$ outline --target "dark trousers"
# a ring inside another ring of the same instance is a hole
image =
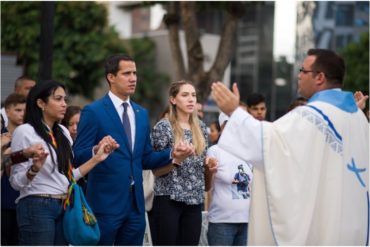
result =
[[[156,236],[152,237],[153,245],[161,245],[172,246],[176,245],[195,246],[199,244],[201,229],[202,218],[201,211],[201,205],[188,205],[182,202],[171,200],[169,196],[155,196],[154,198],[152,211],[154,220]]]
[[[45,246],[68,245],[64,237],[63,230],[63,217],[64,213],[63,204],[63,200],[33,196],[28,196],[19,200],[17,207],[17,222],[19,227],[20,237],[20,245],[27,246],[33,245],[40,246]]]
[[[101,233],[101,237],[98,245],[109,246],[113,245],[122,246],[140,246],[143,244],[143,240],[145,231],[145,214],[138,212],[136,204],[134,197],[134,192],[130,192],[129,199],[130,200],[125,206],[123,215],[105,215],[96,213],[95,215],[97,219]]]
[[[156,243],[157,242],[156,238],[157,236],[157,232],[155,227],[156,227],[154,214],[153,211],[153,210],[147,212],[149,222],[149,226],[152,240],[152,243]]]
[[[19,234],[16,215],[16,210],[14,209],[2,209],[1,212],[1,244],[2,246],[7,245],[19,245]]]

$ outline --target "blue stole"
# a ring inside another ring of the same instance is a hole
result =
[[[309,103],[316,101],[321,101],[333,105],[342,110],[346,112],[352,113],[357,112],[358,108],[353,95],[351,92],[348,92],[335,89],[327,89],[329,90],[324,90],[316,93],[308,100],[308,104]]]

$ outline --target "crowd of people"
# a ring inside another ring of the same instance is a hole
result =
[[[7,97],[1,112],[1,201],[1,245],[68,245],[63,235],[63,203],[67,196],[69,170],[83,188],[88,202],[97,219],[101,235],[98,245],[142,245],[146,226],[145,214],[148,213],[150,230],[153,245],[199,245],[202,225],[202,210],[208,210],[208,226],[207,239],[209,245],[363,245],[368,243],[368,176],[369,158],[368,121],[363,112],[369,97],[361,92],[353,93],[342,91],[345,68],[343,59],[332,51],[321,49],[310,49],[298,76],[298,97],[287,109],[287,114],[273,122],[266,121],[267,108],[264,96],[258,93],[249,94],[245,103],[240,101],[238,88],[234,83],[232,91],[219,81],[212,84],[212,96],[221,111],[217,120],[208,126],[202,120],[202,106],[197,100],[197,92],[192,82],[183,80],[172,83],[169,88],[168,105],[156,124],[151,128],[147,110],[131,100],[137,85],[136,63],[132,57],[119,54],[108,57],[105,62],[105,77],[110,89],[105,96],[82,108],[78,106],[67,106],[65,85],[55,80],[38,81],[22,76],[16,80],[14,92]]]

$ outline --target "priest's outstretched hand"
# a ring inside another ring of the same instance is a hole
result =
[[[214,82],[211,87],[212,91],[212,96],[218,106],[221,110],[223,112],[229,116],[233,113],[233,112],[239,105],[240,96],[238,88],[236,83],[233,84],[233,92],[230,91],[223,83],[219,82]]]

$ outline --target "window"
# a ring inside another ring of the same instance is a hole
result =
[[[369,14],[369,2],[365,1],[363,2],[356,2],[356,9],[359,11],[365,12],[365,13]]]
[[[333,2],[328,2],[327,5],[326,13],[325,14],[325,18],[328,19],[333,19],[334,17],[334,11],[335,3]]]
[[[336,25],[339,26],[353,26],[354,16],[354,5],[346,4],[339,4],[337,5],[336,18]]]

